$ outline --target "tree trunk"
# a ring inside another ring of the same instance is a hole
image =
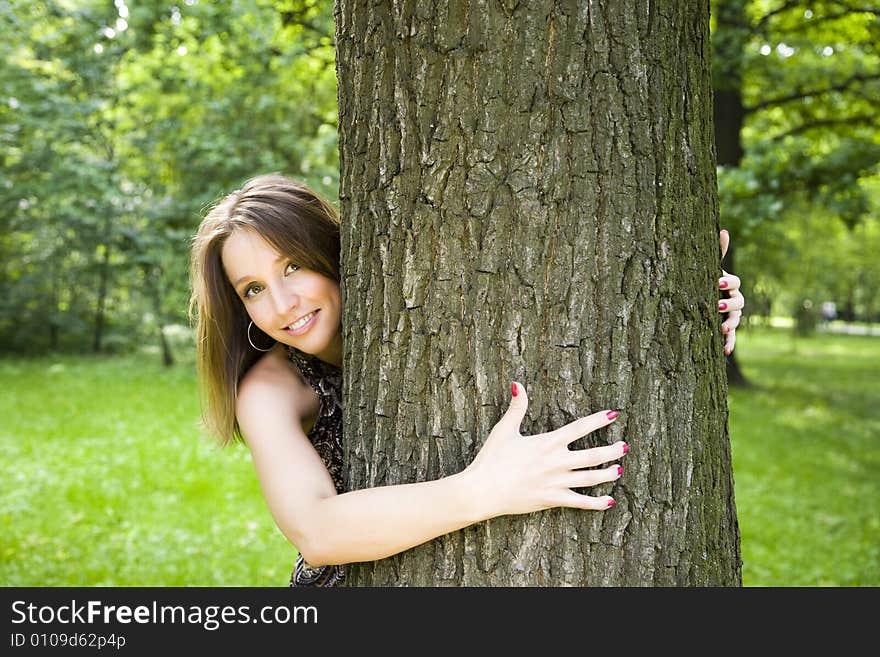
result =
[[[102,347],[106,299],[108,293],[110,269],[111,242],[110,235],[112,224],[110,217],[108,216],[105,221],[103,233],[104,242],[103,245],[103,256],[99,268],[99,272],[98,293],[96,303],[96,308],[93,343],[93,352],[100,353]]]
[[[173,353],[164,332],[165,318],[162,306],[162,269],[158,266],[150,268],[146,268],[144,272],[145,279],[152,279],[152,282],[147,284],[151,287],[154,314],[156,318],[157,329],[161,347],[164,367],[172,367],[174,363]]]
[[[619,503],[606,513],[561,510],[492,519],[379,562],[350,565],[352,585],[740,585],[741,574],[728,433],[724,360],[716,307],[719,248],[711,108],[708,5],[642,2],[398,3],[339,0],[336,9],[340,128],[346,459],[350,489],[427,480],[457,473],[469,463],[508,404],[510,380],[520,380],[530,392],[530,409],[522,433],[540,433],[604,407],[622,411],[616,424],[590,436],[587,445],[630,442],[622,480],[593,488],[593,495],[612,494]]]
[[[746,113],[742,96],[742,60],[745,54],[745,44],[749,34],[749,27],[744,0],[718,0],[715,10],[717,27],[714,36],[714,66],[713,107],[717,164],[739,168],[744,154],[741,135]],[[750,382],[744,377],[735,352],[726,359],[726,368],[729,385],[739,387],[750,387]],[[731,244],[724,263],[726,271],[734,273],[735,244]]]
[[[51,280],[51,296],[49,306],[52,310],[52,314],[48,324],[49,334],[49,351],[53,352],[58,350],[59,344],[59,318],[61,314],[60,309],[58,288],[59,289],[59,276],[53,272]],[[57,257],[57,253],[52,255]]]

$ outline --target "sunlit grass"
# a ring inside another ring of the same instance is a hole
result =
[[[751,390],[730,390],[730,420],[738,514],[742,538],[744,584],[748,586],[880,586],[880,346],[880,337],[817,334],[809,339],[794,339],[790,330],[743,330],[736,350],[746,375],[757,386]]]
[[[267,512],[245,447],[217,448],[199,435],[195,377],[189,364],[163,369],[156,358],[105,359],[61,357],[0,361],[0,443],[4,456],[0,469],[0,584],[11,586],[285,586],[295,555]],[[758,387],[730,392],[730,419],[737,507],[742,537],[745,586],[880,585],[880,338],[821,334],[794,342],[788,329],[743,330],[736,349],[745,373]]]
[[[188,365],[165,369],[152,360],[60,357],[29,361],[0,361],[0,403],[3,489],[0,498],[0,584],[20,586],[188,586],[285,586],[296,554],[272,522],[258,489],[249,455],[243,447],[219,449],[199,434],[195,376]]]

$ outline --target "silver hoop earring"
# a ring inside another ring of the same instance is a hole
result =
[[[252,347],[254,349],[261,352],[267,352],[271,350],[274,346],[264,349],[257,347],[252,340],[250,334],[251,327],[253,326],[253,321],[251,320],[248,327],[246,332],[248,341]]]

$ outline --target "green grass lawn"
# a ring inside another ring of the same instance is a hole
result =
[[[260,494],[247,450],[240,446],[220,450],[200,435],[194,372],[189,364],[163,369],[156,358],[53,357],[34,360],[0,359],[0,443],[4,456],[0,469],[0,584],[8,586],[285,586],[296,553],[274,525]],[[752,390],[731,390],[730,409],[737,505],[742,538],[744,584],[748,586],[880,585],[880,337],[821,335],[794,343],[789,330],[743,330],[736,349],[745,373],[758,385]]]
[[[220,449],[200,434],[195,376],[191,365],[163,369],[156,358],[55,358],[0,361],[0,403],[3,487],[0,496],[0,584],[20,586],[285,586],[296,554],[270,518],[259,491],[248,451],[242,446]]]
[[[794,339],[790,330],[748,329],[738,341],[737,352],[745,374],[757,387],[749,390],[730,390],[730,420],[736,499],[742,539],[743,577],[745,586],[880,586],[880,337],[818,334],[808,339]]]

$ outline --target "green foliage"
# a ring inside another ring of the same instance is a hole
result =
[[[866,5],[838,0],[819,2],[784,2],[780,0],[716,0],[713,4],[714,71],[717,100],[737,107],[716,112],[716,131],[722,156],[718,174],[721,224],[731,230],[737,250],[736,273],[751,282],[745,292],[786,296],[777,300],[777,310],[792,315],[804,299],[827,298],[849,306],[863,318],[876,317],[873,301],[854,303],[855,297],[874,297],[867,284],[876,268],[853,247],[861,223],[876,223],[878,168],[880,161],[880,22],[877,11]],[[796,252],[815,251],[820,244],[825,253],[823,276],[810,273],[806,280]],[[789,298],[788,290],[798,289],[798,300]],[[873,235],[877,227],[869,226],[864,230]],[[849,235],[838,227],[845,226],[854,233]]]
[[[243,0],[235,3],[191,2],[80,0],[37,2],[10,0],[0,4],[0,23],[5,37],[0,44],[0,165],[0,351],[16,352],[129,350],[156,341],[163,326],[186,323],[188,241],[207,205],[251,176],[275,170],[299,177],[333,200],[338,183],[336,82],[332,2],[312,0]],[[811,247],[796,241],[804,215],[857,231],[876,204],[880,145],[877,110],[880,105],[880,21],[869,7],[841,0],[804,3],[775,0],[716,0],[713,4],[713,39],[716,88],[742,103],[742,123],[716,122],[719,138],[733,126],[743,155],[718,169],[722,224],[731,230],[738,257],[734,271],[743,276],[750,301],[783,294],[800,283],[788,254]],[[847,265],[853,239],[836,234],[825,250],[836,254],[827,278],[806,296],[841,294],[837,302],[863,312],[878,312],[869,288],[876,271],[859,255],[857,271]],[[778,299],[778,307],[793,308],[789,299]]]
[[[163,325],[185,322],[189,239],[209,203],[253,175],[276,170],[301,178],[331,199],[336,197],[338,169],[332,3],[303,0],[249,0],[234,3],[188,2],[175,6],[156,1],[132,3],[86,0],[32,3],[16,0],[0,4],[0,23],[3,29],[0,111],[0,200],[2,232],[0,239],[0,345],[6,351],[85,350],[129,350],[146,341],[155,342]]]
[[[859,318],[874,321],[880,320],[880,261],[875,254],[880,253],[880,222],[875,218],[880,210],[880,195],[873,185],[865,186],[870,197],[875,200],[867,217],[855,226],[849,227],[843,219],[824,208],[804,201],[794,201],[783,210],[784,220],[764,225],[759,238],[748,242],[739,249],[738,272],[744,280],[757,281],[747,292],[751,315],[757,302],[763,294],[772,299],[773,308],[766,311],[795,317],[806,300],[812,304],[812,314],[817,314],[823,302],[835,302],[840,319],[851,321]]]

